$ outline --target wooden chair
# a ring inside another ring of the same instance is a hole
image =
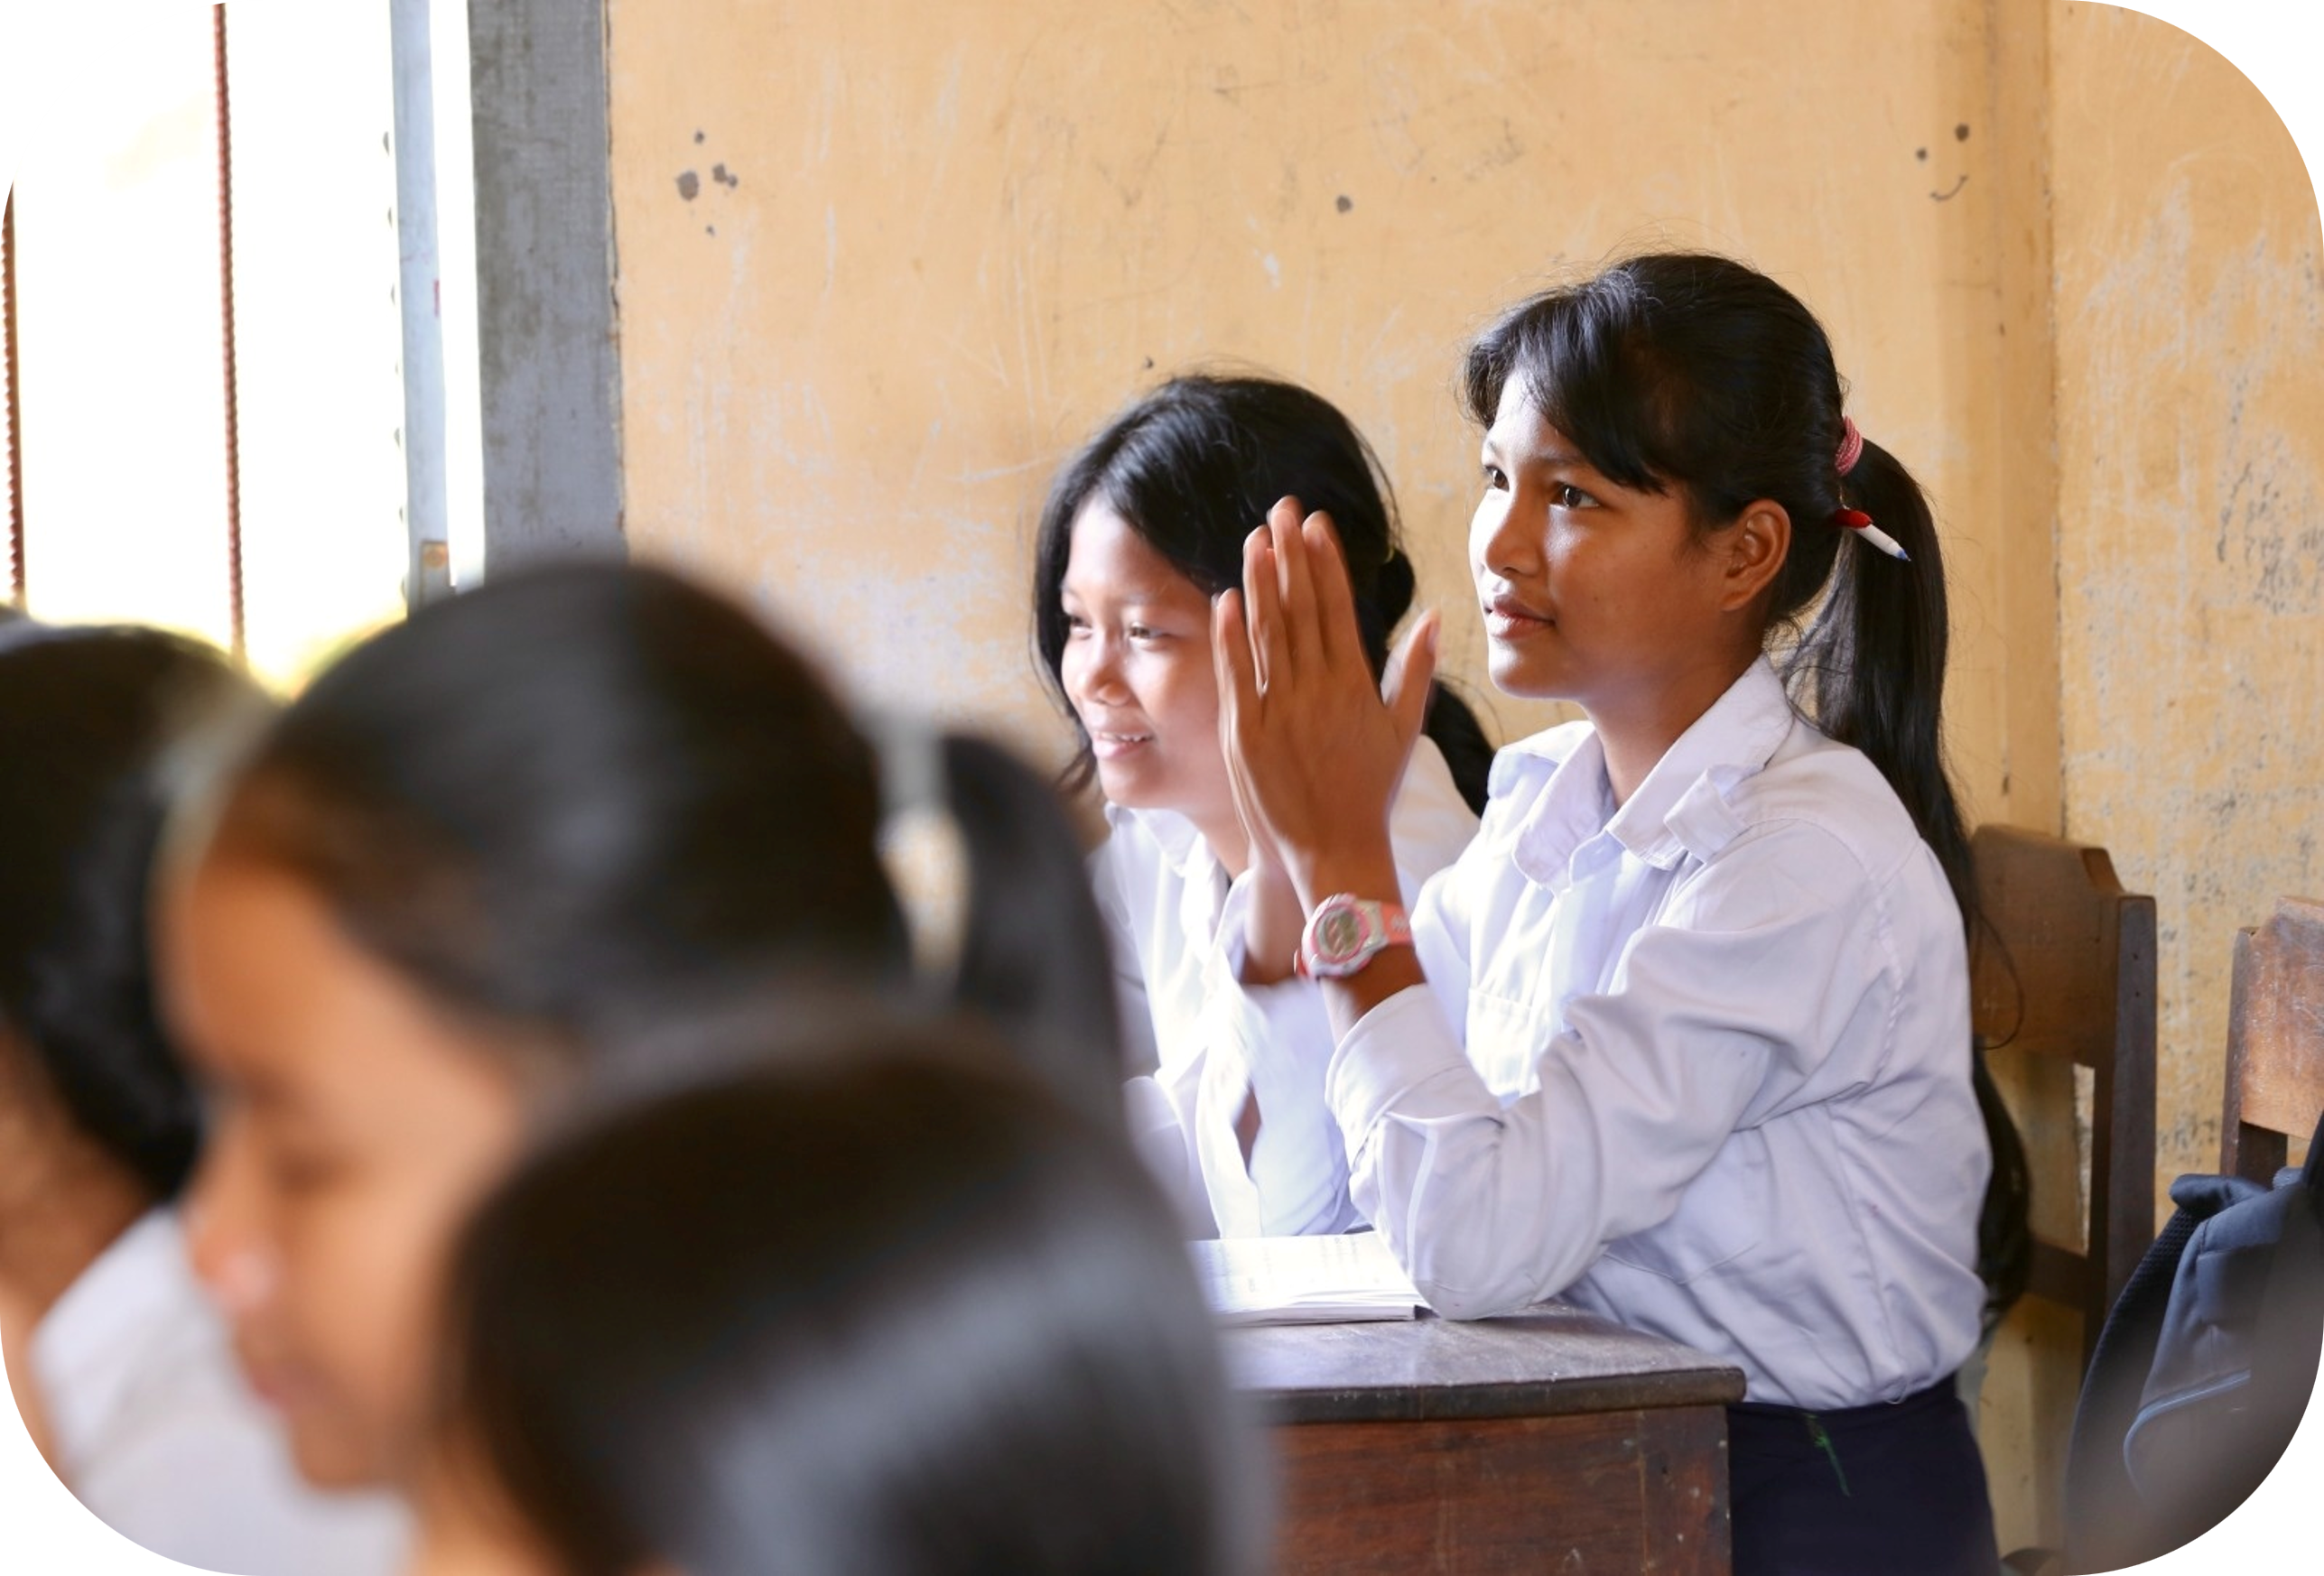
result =
[[[2029,1291],[2081,1313],[2085,1367],[2115,1296],[2154,1236],[2153,1163],[2155,1135],[2156,927],[2153,898],[2124,891],[2106,851],[2015,828],[1980,826],[1971,840],[1986,929],[1972,948],[1973,1026],[1980,1046],[2090,1068],[2094,1080],[2087,1238],[2078,1246],[2035,1236]]]
[[[2235,944],[2220,1170],[2267,1184],[2286,1163],[2289,1137],[2308,1138],[2324,1108],[2324,901],[2284,897],[2264,925],[2238,932]]]

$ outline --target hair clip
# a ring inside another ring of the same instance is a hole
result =
[[[1833,525],[1855,532],[1869,544],[1900,561],[1910,562],[1909,555],[1901,544],[1873,524],[1872,517],[1860,510],[1845,507],[1835,512],[1831,518]]]

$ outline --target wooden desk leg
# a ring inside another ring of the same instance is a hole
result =
[[[1502,1420],[1300,1424],[1276,1427],[1279,1511],[1273,1569],[1286,1576],[1297,1572],[1653,1572],[1659,1576],[1724,1576],[1731,1565],[1724,1409],[1684,1407]]]

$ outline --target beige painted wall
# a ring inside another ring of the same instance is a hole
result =
[[[1066,739],[1034,681],[1025,630],[1029,524],[1052,469],[1112,408],[1176,366],[1229,357],[1306,380],[1343,405],[1377,443],[1399,489],[1424,595],[1446,608],[1453,669],[1486,692],[1464,561],[1475,454],[1449,394],[1464,335],[1542,276],[1643,244],[1699,244],[1746,256],[1799,291],[1832,328],[1857,420],[1922,475],[1945,527],[1956,609],[1951,744],[1973,813],[2106,842],[2126,879],[2162,903],[2165,1173],[2213,1163],[2226,937],[2282,890],[2320,887],[2310,803],[2319,761],[2317,312],[2315,202],[2288,138],[2253,89],[2202,46],[2143,16],[2054,0],[1791,0],[1782,7],[1676,0],[1315,0],[1278,8],[981,0],[943,7],[611,0],[609,62],[628,526],[635,545],[746,590],[809,642],[860,695],[992,722],[1052,756]],[[2052,1475],[2074,1392],[2075,1321],[2029,1306],[1997,1345],[1982,1420],[2005,1548],[2056,1534]],[[1503,737],[1539,726],[1546,709],[1498,699]],[[2069,1219],[2079,1202],[2052,1171],[2045,1212]]]
[[[1424,593],[1448,609],[1455,670],[1480,680],[1482,644],[1464,565],[1475,449],[1449,397],[1455,353],[1470,329],[1549,272],[1659,240],[1739,252],[1790,283],[1829,320],[1862,424],[1924,472],[1951,527],[1965,650],[1957,672],[1956,740],[1973,797],[1986,811],[2055,818],[2050,606],[2038,604],[2023,642],[2041,681],[2008,690],[2010,585],[2050,583],[2049,540],[1997,441],[2046,412],[2047,375],[2024,377],[2004,329],[2031,294],[2000,243],[2007,193],[2039,179],[2031,139],[1994,122],[1997,40],[1971,0],[1905,0],[1875,7],[1805,0],[1783,13],[1681,0],[1460,5],[1368,0],[1246,9],[1215,3],[1094,8],[1078,0],[848,7],[615,0],[609,24],[628,519],[633,542],[744,587],[823,647],[865,693],[994,719],[1046,751],[1064,747],[1026,657],[1028,520],[1061,457],[1137,389],[1190,362],[1234,357],[1307,381],[1343,405],[1377,443],[1399,488]],[[1538,727],[1546,709],[1499,700],[1504,736]],[[2013,777],[2012,692],[2035,744]]]
[[[2264,918],[2279,895],[2324,893],[2324,315],[2317,194],[2290,135],[2256,88],[2209,48],[2162,23],[2107,5],[2062,5],[2056,23],[2055,190],[2062,742],[2067,823],[2073,835],[2107,843],[2126,884],[2157,896],[2160,970],[2158,1180],[2217,1166],[2232,932]]]

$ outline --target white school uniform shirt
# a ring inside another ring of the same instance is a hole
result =
[[[409,1539],[404,1513],[386,1497],[322,1495],[302,1484],[274,1422],[245,1386],[234,1364],[228,1332],[191,1275],[175,1212],[161,1208],[146,1214],[86,1269],[36,1325],[29,1343],[30,1370],[51,1432],[58,1471],[82,1503],[116,1531],[155,1553],[201,1569],[255,1576],[384,1576],[401,1569]]]
[[[1362,1223],[1349,1197],[1342,1138],[1322,1099],[1322,1062],[1275,1063],[1287,1076],[1255,1085],[1239,1048],[1253,1039],[1330,1035],[1317,987],[1301,979],[1245,991],[1239,984],[1250,877],[1229,878],[1192,822],[1175,811],[1106,807],[1112,835],[1091,858],[1094,891],[1108,924],[1129,1072],[1125,1095],[1132,1136],[1193,1236],[1244,1237],[1343,1231]],[[1390,812],[1390,833],[1408,904],[1415,900],[1425,879],[1460,855],[1478,825],[1436,745],[1419,738]],[[1263,1121],[1247,1168],[1233,1124],[1255,1088]]]
[[[1899,1398],[1951,1375],[1977,1341],[1984,1290],[1975,1269],[1976,1222],[1991,1156],[1970,1082],[1969,994],[1962,921],[1941,867],[1876,768],[1796,715],[1765,661],[1755,663],[1670,749],[1619,811],[1613,805],[1601,743],[1586,722],[1551,729],[1501,752],[1478,838],[1457,864],[1430,882],[1414,918],[1427,983],[1377,1005],[1326,1057],[1326,1094],[1352,1158],[1352,1193],[1438,1311],[1468,1318],[1557,1295],[1625,1324],[1728,1358],[1744,1370],[1750,1399],[1827,1410]],[[1295,1062],[1318,1052],[1280,1042],[1246,1053]]]

